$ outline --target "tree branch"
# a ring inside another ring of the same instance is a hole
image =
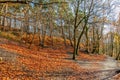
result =
[[[7,0],[9,1],[0,1],[0,3],[16,3],[25,4],[32,3],[36,5],[48,5],[55,4],[64,3],[68,3],[66,2],[56,2],[44,3],[36,3],[32,1],[11,1]]]
[[[27,3],[32,3],[36,5],[49,5],[54,4],[65,3],[69,3],[67,2],[55,2],[43,3],[37,3],[30,1]]]
[[[27,2],[25,1],[0,1],[0,3],[16,3],[27,4]]]

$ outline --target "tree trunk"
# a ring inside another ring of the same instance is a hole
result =
[[[70,25],[69,28],[69,38],[70,44],[73,48],[72,38],[70,37],[72,37],[70,29]]]
[[[75,60],[75,56],[77,52],[76,49],[76,28],[74,28],[74,49],[73,56],[73,60]]]
[[[86,51],[88,54],[89,50],[89,45],[88,32],[88,28],[86,27],[85,31],[86,43]]]
[[[66,41],[66,37],[64,31],[64,26],[62,26],[62,34],[64,41],[64,45],[67,46]]]
[[[85,22],[85,24],[82,31],[79,36],[77,43],[76,52],[77,50],[76,55],[78,55],[78,51],[80,42],[81,39],[85,29],[87,24]]]
[[[116,60],[119,60],[120,58],[120,40],[119,42],[119,49],[118,53],[116,57]]]

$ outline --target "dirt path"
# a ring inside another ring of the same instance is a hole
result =
[[[105,61],[77,61],[75,62],[79,63],[81,67],[91,70],[89,69],[93,70],[91,69],[95,69],[98,71],[93,72],[93,74],[91,75],[95,76],[95,80],[97,79],[102,80],[109,80],[107,79],[112,80],[114,80],[112,78],[116,75],[120,73],[119,70],[120,72],[120,66],[118,62],[112,58],[108,56],[107,57]]]
[[[5,61],[13,62],[13,63],[17,61],[16,58],[18,55],[14,53],[1,48],[0,49],[0,56],[4,62]]]
[[[96,69],[103,70],[114,69],[119,68],[118,62],[112,58],[107,56],[105,60],[103,61],[85,61],[77,60],[76,62],[80,64],[81,67],[89,69]]]

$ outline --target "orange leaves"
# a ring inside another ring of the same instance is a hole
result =
[[[23,65],[25,65],[28,69],[33,70],[37,72],[42,72],[38,74],[41,75],[43,75],[43,72],[45,76],[46,72],[62,71],[63,71],[64,67],[65,69],[69,68],[73,70],[73,71],[77,71],[79,69],[80,71],[81,68],[82,71],[82,68],[79,67],[81,66],[77,66],[79,65],[71,60],[72,61],[64,59],[68,57],[69,57],[66,53],[66,51],[62,50],[54,50],[49,48],[47,49],[40,49],[40,51],[38,51],[27,49],[26,48],[11,44],[4,44],[0,45],[1,48],[4,48],[10,51],[15,52],[19,55],[17,58],[18,62]]]
[[[87,72],[88,70],[81,68],[79,64],[72,60],[67,59],[70,58],[72,54],[69,54],[68,56],[67,52],[70,51],[71,53],[72,49],[62,49],[64,48],[58,49],[45,48],[41,49],[40,47],[39,51],[37,51],[33,49],[28,49],[24,47],[19,46],[16,44],[12,44],[8,43],[10,44],[0,44],[0,48],[4,48],[5,49],[12,52],[16,52],[14,54],[18,55],[17,56],[17,64],[13,64],[15,65],[6,62],[6,63],[2,65],[0,63],[0,70],[2,70],[2,72],[0,76],[0,78],[4,76],[5,75],[11,79],[12,78],[13,80],[16,79],[16,80],[19,79],[16,75],[20,76],[23,75],[23,76],[19,78],[22,80],[40,80],[35,78],[41,77],[47,80],[56,78],[60,78],[58,77],[52,76],[51,75],[49,79],[48,73],[53,74],[54,72],[62,74],[67,75],[67,73],[71,72],[72,73],[78,73]],[[77,56],[78,61],[79,60],[104,60],[105,57],[101,55],[90,55],[82,53],[81,52],[79,56]],[[68,77],[64,76],[63,76],[62,80],[63,79],[66,77],[66,79],[71,80],[75,80],[83,76],[81,76],[75,75],[77,76],[70,75],[66,76]],[[85,76],[81,79],[85,80],[86,79]],[[97,66],[97,64],[96,64],[92,66]],[[30,76],[25,76],[28,75]],[[33,72],[30,72],[31,71]]]
[[[105,56],[103,55],[94,55],[90,54],[92,55],[88,54],[90,55],[84,53],[80,53],[80,55],[76,58],[79,60],[94,61],[94,60],[97,61],[101,61],[105,60]]]
[[[8,77],[3,77],[2,80],[10,80],[10,78]]]
[[[120,74],[118,74],[111,79],[115,80],[120,80]]]

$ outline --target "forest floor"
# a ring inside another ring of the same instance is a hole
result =
[[[82,52],[81,51],[79,56],[77,56],[76,60],[72,60],[72,49],[71,47],[67,48],[56,49],[48,48],[39,48],[39,51],[33,48],[34,49],[29,49],[23,44],[21,44],[17,42],[6,39],[1,37],[0,40],[0,80],[120,80],[120,74],[117,74],[120,72],[119,67],[120,67],[117,61],[116,61],[112,58],[105,55],[98,55],[86,54]]]

